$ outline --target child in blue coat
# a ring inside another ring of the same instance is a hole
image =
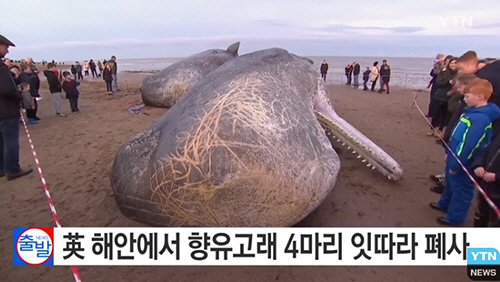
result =
[[[478,153],[482,150],[490,143],[492,136],[492,123],[500,118],[500,109],[495,103],[487,103],[493,92],[492,85],[487,80],[478,78],[473,80],[464,90],[465,101],[467,106],[453,129],[448,145],[452,151],[447,150],[445,157],[446,161],[445,186],[443,193],[439,202],[430,204],[431,208],[446,212],[446,216],[437,218],[437,222],[442,225],[459,225],[464,224],[474,196],[474,186],[472,182],[464,169],[455,158],[455,154],[467,171],[472,174],[472,164]]]

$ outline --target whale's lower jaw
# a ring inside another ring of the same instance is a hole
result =
[[[369,168],[378,170],[380,172],[390,180],[396,181],[401,179],[403,175],[403,171],[396,161],[357,130],[342,119],[345,124],[339,121],[340,116],[336,119],[332,119],[317,111],[315,111],[318,121],[325,130],[326,134],[334,139],[347,148],[349,152],[353,154],[364,164]]]

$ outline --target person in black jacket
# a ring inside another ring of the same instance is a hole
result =
[[[435,88],[434,83],[436,79],[438,73],[442,71],[444,69],[444,65],[445,55],[441,53],[440,53],[436,55],[436,58],[433,67],[430,72],[430,75],[432,78],[427,87],[428,88],[430,88],[430,101],[429,101],[427,117],[432,117],[432,113],[433,105],[432,105],[435,92]]]
[[[30,86],[30,93],[33,98],[35,98],[35,104],[34,102],[33,112],[34,118],[37,122],[41,120],[37,115],[38,109],[38,104],[36,99],[36,95],[33,91],[32,93],[31,87],[32,87],[36,88],[39,83],[39,82],[33,73],[32,69],[31,69],[30,65],[25,64],[21,64],[21,72],[18,78],[18,80],[19,84],[24,82],[29,84]],[[39,76],[37,75],[36,75],[37,78]]]
[[[448,121],[448,123],[444,132],[443,139],[446,143],[449,141],[452,131],[457,121],[463,112],[464,108],[466,107],[466,103],[462,99],[459,104],[457,108],[452,114]],[[455,80],[456,86],[457,91],[464,95],[463,91],[466,86],[472,81],[478,77],[475,74],[463,73],[462,74],[458,74]]]
[[[328,64],[325,59],[324,61],[323,59],[323,63],[321,64],[320,71],[321,75],[325,82],[326,82],[326,77],[328,70]]]
[[[386,91],[387,94],[390,94],[389,84],[391,72],[390,66],[387,64],[387,60],[384,59],[382,62],[383,62],[382,66],[380,68],[380,88],[378,92],[379,93],[383,93],[381,92]],[[385,87],[386,89],[383,88]]]
[[[103,74],[102,76],[104,81],[105,81],[108,94],[108,95],[112,95],[113,93],[112,83],[113,79],[111,68],[110,64],[106,64],[104,70],[103,69]]]
[[[39,72],[31,57],[27,57],[25,61],[25,64],[29,66],[30,70],[31,81],[30,86],[30,92],[32,96],[33,97],[37,99],[35,100],[41,99],[41,95],[39,93],[40,86],[40,82],[39,75],[38,77]]]
[[[474,170],[474,174],[481,179],[480,185],[485,192],[496,206],[500,206],[500,135],[497,135],[495,139],[476,157],[471,168]],[[489,205],[482,194],[478,194],[478,205],[475,214],[474,227],[488,227],[491,222],[498,223],[498,220],[495,220],[496,216],[493,209]]]
[[[367,85],[369,78],[370,73],[371,71],[369,67],[367,67],[367,69],[363,74],[363,78],[364,86],[363,90],[366,91],[370,90],[369,89]]]
[[[488,101],[494,103],[498,106],[500,106],[500,61],[494,61],[487,64],[482,68],[478,67],[479,60],[476,52],[472,51],[467,51],[461,56],[457,59],[457,65],[459,73],[473,73],[479,78],[488,80],[492,84],[493,88],[493,93]],[[500,133],[500,120],[493,123],[493,135]]]
[[[77,76],[75,76],[75,80],[79,81],[84,79],[82,71],[82,66],[77,60],[76,64],[76,68],[75,66],[76,70]]]
[[[19,76],[21,73],[20,68],[16,65],[12,65],[9,69],[11,72],[13,78],[17,86],[18,85],[20,84],[19,80]]]
[[[46,77],[49,85],[49,90],[52,95],[54,101],[55,107],[56,115],[62,117],[68,116],[62,112],[62,94],[61,77],[60,72],[52,62],[47,65],[48,69],[43,72]]]
[[[452,58],[446,67],[445,71],[440,72],[437,76],[435,83],[436,91],[433,98],[434,99],[433,104],[434,109],[432,109],[432,123],[431,123],[435,130],[431,130],[428,134],[428,136],[443,137],[443,130],[447,124],[450,119],[448,112],[448,103],[449,97],[448,92],[451,90],[454,83],[453,80],[455,78],[457,71],[456,62],[456,58]]]
[[[359,87],[359,83],[360,65],[356,62],[354,62],[353,67],[353,74],[354,82],[353,86],[354,88],[358,88]]]
[[[352,75],[353,70],[353,66],[351,62],[345,67],[345,73],[347,80],[346,85],[351,85]]]
[[[89,67],[91,71],[93,78],[98,77],[97,73],[96,68],[97,67],[94,61],[93,60],[92,58],[89,62]]]
[[[19,165],[19,137],[20,115],[22,96],[12,77],[10,70],[1,60],[0,63],[0,177],[6,176],[9,181],[31,173],[33,169],[22,169]],[[16,46],[9,40],[0,34],[0,60],[3,59],[8,52],[9,46]]]
[[[71,68],[70,69],[72,74],[76,81],[77,77],[77,71],[75,65],[71,65]]]

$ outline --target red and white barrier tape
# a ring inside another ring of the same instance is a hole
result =
[[[482,188],[479,184],[469,172],[468,170],[463,164],[453,151],[444,140],[440,137],[439,137],[442,142],[457,161],[462,168],[466,173],[474,185],[483,196],[486,201],[490,207],[494,210],[498,218],[500,219],[500,211],[499,207],[496,206],[489,197],[488,195]],[[414,98],[413,103],[417,108],[420,113],[424,118],[432,129],[435,130],[435,129],[426,117],[426,116],[421,109],[418,104],[416,100],[418,94],[415,90],[414,94]]]
[[[22,112],[20,112],[22,121],[31,149],[38,173],[44,188],[45,192],[49,205],[52,214],[57,227],[61,227],[60,221],[50,194],[47,183],[45,179],[39,162],[38,157],[36,152],[30,135]],[[81,278],[76,266],[70,266],[75,280],[77,282],[81,282]]]

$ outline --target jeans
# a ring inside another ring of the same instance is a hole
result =
[[[354,78],[354,86],[359,86],[359,75],[355,75],[353,76]]]
[[[8,119],[0,120],[0,172],[3,172],[8,175],[10,174],[14,174],[20,171],[19,160],[19,132],[20,122],[19,118],[12,118]]]
[[[79,111],[78,106],[78,96],[69,96],[68,98],[70,105],[71,110],[73,113]]]
[[[324,81],[326,82],[326,73],[322,73],[321,75]]]
[[[113,91],[115,92],[119,89],[118,87],[117,78],[117,74],[112,74],[113,82]]]
[[[449,166],[450,160],[454,157],[448,153],[445,177],[445,187],[440,200],[437,204],[441,209],[448,211],[445,217],[449,222],[457,224],[463,224],[465,221],[473,199],[474,197],[474,187],[472,182],[462,168],[455,172],[457,174],[449,174]]]

